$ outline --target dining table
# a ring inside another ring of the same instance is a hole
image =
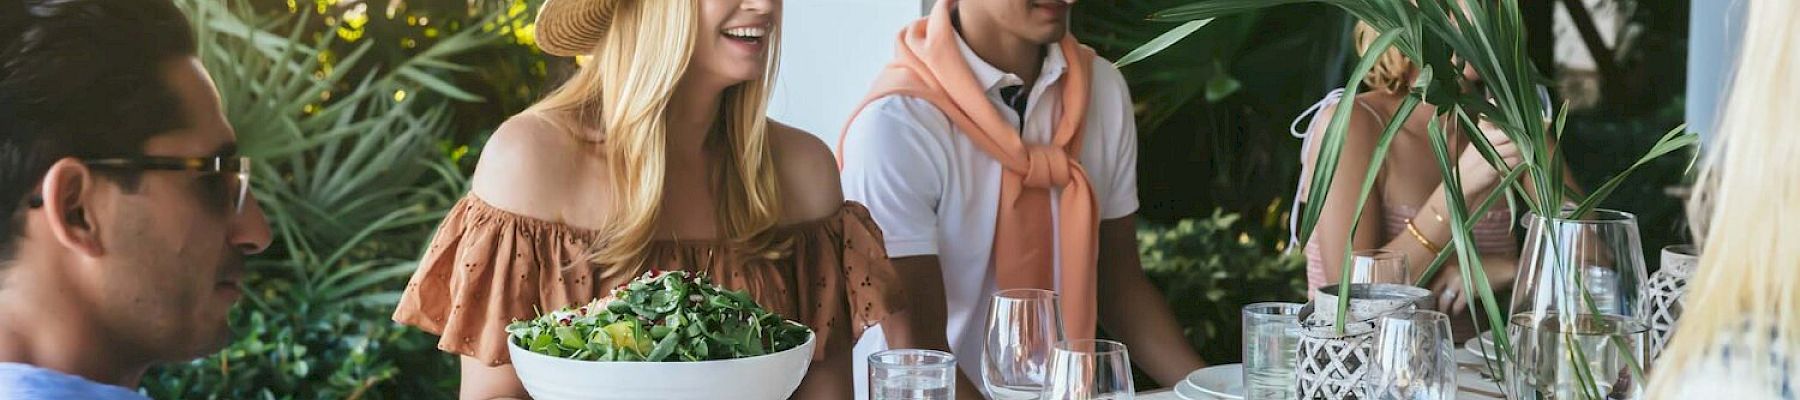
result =
[[[1457,382],[1458,389],[1456,399],[1461,400],[1505,400],[1500,383],[1483,373],[1487,368],[1479,357],[1459,350],[1456,356],[1456,360],[1458,365]],[[1136,393],[1135,400],[1228,400],[1224,398],[1213,398],[1191,399],[1182,397],[1171,389],[1166,388]]]

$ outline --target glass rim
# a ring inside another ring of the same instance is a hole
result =
[[[1104,356],[1127,353],[1128,349],[1126,345],[1118,341],[1103,339],[1070,339],[1058,341],[1053,347],[1054,350],[1072,353],[1078,353],[1085,356]],[[1072,347],[1078,344],[1087,344],[1091,350],[1077,350]],[[1107,350],[1100,350],[1103,348]]]
[[[1006,289],[998,291],[991,297],[995,299],[1016,300],[1059,299],[1058,293],[1052,290],[1032,288],[1016,288],[1014,289]]]
[[[1352,257],[1364,257],[1376,260],[1389,259],[1393,259],[1406,260],[1406,254],[1398,251],[1383,249],[1363,249],[1352,251]]]
[[[1297,316],[1304,308],[1306,304],[1291,302],[1258,302],[1244,305],[1241,309],[1244,314],[1267,316]],[[1252,312],[1253,309],[1278,309],[1284,312],[1278,313]],[[1291,309],[1293,312],[1286,312]]]
[[[1406,309],[1391,311],[1380,315],[1377,319],[1381,321],[1396,320],[1415,322],[1436,322],[1440,321],[1449,322],[1451,318],[1445,313],[1433,310],[1416,309]]]
[[[877,352],[867,357],[868,364],[872,367],[879,366],[888,369],[933,369],[956,365],[957,361],[954,355],[948,352],[926,349],[891,349]],[[881,360],[884,356],[888,357],[895,356],[916,356],[921,360],[932,360],[918,364],[904,364]]]
[[[1665,246],[1661,252],[1687,256],[1698,256],[1698,249],[1696,245],[1692,244],[1674,244]]]
[[[1612,209],[1596,208],[1591,210],[1588,217],[1578,218],[1544,217],[1534,212],[1527,212],[1521,222],[1527,227],[1534,221],[1548,220],[1560,225],[1608,225],[1635,224],[1638,219],[1634,213]]]

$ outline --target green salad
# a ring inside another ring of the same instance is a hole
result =
[[[807,342],[810,329],[763,309],[744,292],[725,290],[714,285],[704,276],[680,271],[653,271],[613,291],[610,301],[598,299],[584,306],[564,308],[529,320],[515,321],[506,328],[513,341],[522,348],[545,355],[587,361],[706,361],[758,356],[791,349]]]

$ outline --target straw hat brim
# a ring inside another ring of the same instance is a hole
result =
[[[595,49],[609,28],[618,5],[626,0],[548,0],[542,5],[536,18],[536,41],[541,50],[549,54],[568,57],[586,55]]]

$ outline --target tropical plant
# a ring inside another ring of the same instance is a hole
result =
[[[195,23],[200,45],[198,54],[217,84],[228,119],[239,135],[241,152],[257,161],[251,188],[268,218],[275,242],[266,253],[249,259],[245,302],[229,318],[240,337],[222,352],[189,363],[154,369],[144,378],[144,390],[157,398],[339,398],[446,397],[455,382],[447,379],[395,379],[401,372],[418,377],[454,377],[453,358],[433,350],[434,338],[387,320],[431,230],[463,190],[466,181],[442,143],[449,130],[451,101],[481,99],[451,84],[448,77],[472,70],[449,61],[451,57],[495,43],[497,35],[476,28],[452,32],[412,56],[396,61],[367,59],[372,44],[365,42],[340,57],[326,57],[338,35],[304,36],[309,14],[274,16],[255,12],[243,1],[178,0]]]
[[[1345,38],[1354,22],[1340,10],[1321,4],[1296,4],[1214,18],[1202,29],[1206,34],[1172,43],[1158,55],[1120,66],[1135,106],[1139,148],[1139,192],[1146,205],[1139,215],[1154,221],[1172,223],[1183,218],[1206,218],[1217,208],[1244,215],[1259,215],[1270,201],[1291,199],[1292,183],[1299,173],[1300,142],[1285,133],[1290,120],[1341,80],[1352,48]],[[1193,0],[1085,0],[1074,4],[1071,32],[1104,57],[1124,63],[1131,52],[1181,23],[1144,21],[1145,14],[1188,3]]]
[[[1452,226],[1452,242],[1430,263],[1419,283],[1429,282],[1441,266],[1454,255],[1467,280],[1464,290],[1477,296],[1477,325],[1492,328],[1506,326],[1502,309],[1476,255],[1470,215],[1485,213],[1497,200],[1511,195],[1521,200],[1533,214],[1555,218],[1578,219],[1592,211],[1638,166],[1692,144],[1697,139],[1680,128],[1670,131],[1637,162],[1587,195],[1564,184],[1566,152],[1558,151],[1557,140],[1562,134],[1566,107],[1552,117],[1555,107],[1542,98],[1539,84],[1546,81],[1528,57],[1525,25],[1516,0],[1479,1],[1429,0],[1209,0],[1170,9],[1151,15],[1151,20],[1178,21],[1200,20],[1278,5],[1307,2],[1328,4],[1342,9],[1381,32],[1348,77],[1344,88],[1354,94],[1380,54],[1395,47],[1421,72],[1376,143],[1370,164],[1360,185],[1351,231],[1361,222],[1362,210],[1390,145],[1403,122],[1421,102],[1428,102],[1461,127],[1468,141],[1502,175],[1501,189],[1475,203],[1462,196],[1457,164],[1450,156],[1450,131],[1434,119],[1427,132],[1446,188],[1446,210]],[[1301,216],[1300,237],[1308,241],[1319,219],[1336,170],[1355,96],[1345,96],[1324,133],[1323,143],[1309,187],[1313,187]],[[1492,144],[1478,133],[1477,120],[1493,121],[1520,150],[1523,161],[1514,167],[1501,162]],[[1461,88],[1470,86],[1459,71],[1471,66],[1484,80],[1486,92],[1465,93]],[[1340,285],[1337,326],[1342,329],[1349,299],[1349,285]],[[1343,276],[1350,276],[1350,247],[1342,248]],[[1512,353],[1506,335],[1497,335],[1501,354]],[[1184,32],[1173,32],[1168,41],[1181,37]],[[1594,304],[1570,305],[1588,309]]]

